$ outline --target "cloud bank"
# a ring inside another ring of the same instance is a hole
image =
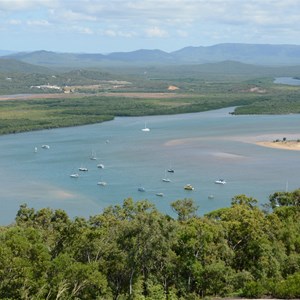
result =
[[[224,1],[214,0],[112,0],[0,0],[0,31],[1,37],[11,44],[12,38],[5,39],[4,35],[10,32],[12,37],[19,37],[24,42],[25,37],[40,49],[38,42],[34,40],[39,36],[41,46],[55,42],[55,37],[61,41],[73,40],[71,42],[61,42],[61,47],[67,50],[68,46],[76,46],[82,50],[91,51],[103,48],[114,51],[129,48],[139,48],[144,45],[167,50],[175,50],[181,46],[196,45],[209,45],[227,42],[289,44],[297,44],[300,37],[300,30],[298,25],[300,21],[300,0],[250,0],[246,1],[236,0],[228,0]],[[73,41],[76,35],[78,40],[77,44]],[[48,35],[48,43],[44,37]]]

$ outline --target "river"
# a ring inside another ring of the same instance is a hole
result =
[[[9,224],[13,221],[20,204],[25,203],[36,209],[46,207],[65,210],[71,217],[78,216],[86,217],[99,213],[109,205],[121,204],[125,198],[131,197],[135,200],[147,199],[155,204],[161,212],[174,215],[169,204],[177,199],[193,198],[201,214],[223,207],[229,206],[232,197],[238,194],[244,194],[258,199],[261,204],[267,202],[270,194],[279,190],[285,190],[287,183],[290,191],[299,187],[300,152],[267,148],[256,145],[255,141],[271,140],[279,138],[300,138],[300,115],[260,116],[237,116],[229,114],[233,109],[228,108],[207,112],[177,115],[140,117],[123,117],[104,123],[77,127],[46,130],[0,136],[1,162],[0,176],[1,198],[0,224]],[[71,178],[70,174],[78,171],[78,167],[88,167],[88,172],[80,172],[79,178]],[[195,191],[186,191],[182,188],[188,183],[194,185]],[[222,186],[213,182],[222,177],[228,182]],[[141,131],[146,121],[149,132]],[[99,181],[107,181],[107,186],[98,186]],[[170,166],[174,169],[175,173],[165,173]],[[97,161],[89,158],[92,152],[96,155]],[[138,192],[138,186],[143,186],[146,192]],[[166,175],[172,182],[162,182]],[[96,168],[99,163],[105,165],[104,169]],[[49,149],[42,148],[43,143],[49,145]],[[158,192],[163,193],[164,197],[155,196]]]

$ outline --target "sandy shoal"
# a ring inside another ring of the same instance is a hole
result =
[[[271,141],[272,142],[264,141],[259,141],[261,142],[256,142],[256,144],[262,146],[272,148],[283,149],[285,150],[300,151],[300,142],[296,141],[281,141],[277,142]]]

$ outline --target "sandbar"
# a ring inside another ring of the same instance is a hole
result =
[[[279,149],[296,151],[300,151],[300,141],[294,140],[288,140],[286,141],[264,141],[256,142],[256,144],[262,146],[266,147]]]

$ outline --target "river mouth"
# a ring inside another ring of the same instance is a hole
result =
[[[278,139],[296,140],[300,138],[299,127],[299,115],[253,115],[233,116],[229,114],[234,108],[223,109],[198,113],[174,115],[135,117],[117,117],[112,121],[98,124],[38,131],[0,136],[0,177],[1,199],[0,225],[12,223],[20,204],[25,202],[31,207],[38,209],[45,207],[64,210],[72,217],[79,216],[86,217],[97,214],[110,205],[122,205],[123,200],[130,197],[136,200],[146,199],[154,203],[157,209],[172,216],[173,212],[170,205],[175,200],[191,197],[200,208],[199,214],[204,214],[220,208],[230,206],[232,197],[241,194],[253,197],[261,203],[266,203],[270,194],[284,189],[287,180],[291,190],[299,187],[299,171],[300,159],[299,152],[265,147],[256,144],[257,141],[272,141]],[[216,185],[215,180],[223,178],[228,182],[225,186]],[[166,174],[171,181],[167,183],[163,179],[171,165],[175,172]],[[189,194],[184,188],[188,182],[196,189]],[[163,201],[158,201],[156,193],[164,193]],[[88,172],[78,172],[80,167],[88,167]],[[143,132],[145,121],[151,132]],[[146,189],[143,194],[137,189],[142,186]],[[107,182],[106,186],[98,185],[101,181]],[[91,153],[95,153],[96,160],[91,159]],[[98,168],[97,164],[103,164],[106,168]],[[78,173],[78,178],[69,176]],[[214,199],[208,200],[212,194]],[[49,145],[49,149],[42,146]]]

